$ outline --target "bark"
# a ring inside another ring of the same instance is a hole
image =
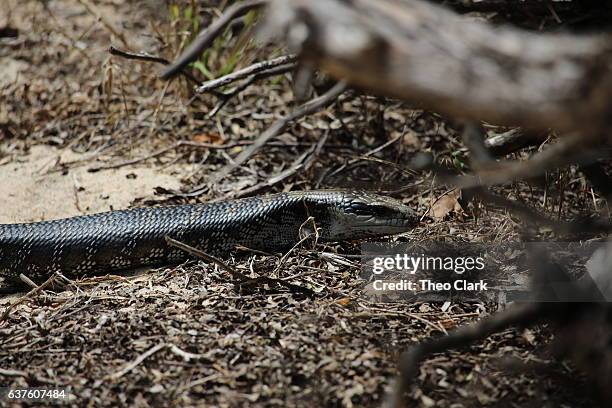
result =
[[[526,133],[519,129],[513,129],[506,132],[491,137],[485,140],[485,145],[493,156],[500,157],[515,152],[527,147],[537,146],[545,142],[547,138],[547,132],[531,133]]]
[[[279,37],[304,58],[338,78],[346,79],[351,84],[377,94],[395,97],[416,103],[422,107],[464,119],[480,120],[535,130],[555,129],[562,132],[578,130],[593,135],[607,128],[612,92],[612,43],[610,36],[582,36],[558,34],[539,34],[508,27],[498,27],[468,19],[437,5],[417,0],[276,0],[270,4],[262,32],[264,38]]]

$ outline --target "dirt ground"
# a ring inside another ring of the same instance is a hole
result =
[[[165,83],[155,77],[161,66],[109,56],[109,44],[172,59],[176,54],[177,27],[171,27],[165,3],[150,1],[108,0],[94,2],[95,10],[82,6],[91,2],[73,0],[31,1],[6,0],[0,11],[0,26],[18,29],[18,37],[0,39],[0,223],[44,220],[140,205],[207,201],[280,191],[320,188],[363,188],[394,195],[422,214],[432,215],[432,203],[447,191],[427,174],[408,170],[406,163],[419,151],[435,152],[439,160],[460,170],[466,165],[465,151],[450,120],[398,102],[347,91],[333,106],[297,122],[244,165],[209,189],[198,189],[274,121],[296,105],[290,80],[283,76],[251,86],[210,119],[207,115],[216,102],[214,95],[192,97],[184,80]],[[497,305],[467,304],[378,304],[363,297],[360,267],[350,255],[359,254],[359,242],[296,249],[288,258],[255,254],[229,259],[233,266],[249,276],[270,275],[316,291],[314,298],[273,286],[235,287],[225,271],[204,262],[192,261],[179,266],[69,282],[20,303],[0,324],[0,387],[70,386],[72,406],[381,406],[396,374],[398,356],[407,346],[495,312]],[[505,330],[469,348],[436,355],[422,365],[418,380],[407,399],[412,407],[595,407],[581,374],[568,363],[553,358],[547,345],[552,336],[546,327]],[[502,209],[472,205],[462,209],[455,199],[412,231],[394,240],[439,240],[502,243],[517,239],[518,222]],[[545,186],[517,184],[504,190],[505,195],[526,200],[554,216],[572,217],[605,204],[595,198],[579,173],[570,169],[550,175]],[[269,183],[327,135],[327,140],[309,167],[275,183]],[[19,299],[24,293],[0,297],[2,309]],[[237,66],[266,55],[266,51],[251,51]],[[208,147],[177,145],[178,141],[205,143]],[[211,54],[221,57],[230,45]],[[490,126],[490,134],[506,131]]]

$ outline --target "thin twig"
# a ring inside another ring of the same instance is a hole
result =
[[[206,115],[210,118],[214,117],[218,112],[224,106],[234,97],[246,89],[255,82],[261,79],[282,74],[290,71],[294,69],[294,65],[290,64],[286,65],[282,65],[259,73],[251,76],[238,86],[226,94],[219,92],[215,95],[220,99],[216,106]]]
[[[139,163],[146,160],[160,156],[168,152],[184,146],[203,149],[227,149],[239,146],[251,144],[251,142],[240,142],[224,144],[203,143],[187,141],[179,141],[171,146],[160,149],[150,154],[141,157],[120,162],[114,164],[104,165],[92,167],[87,170],[90,172],[94,172],[102,170],[119,168],[122,167]]]
[[[335,100],[341,94],[345,91],[347,87],[345,81],[340,81],[326,93],[306,103],[295,110],[288,115],[276,121],[257,138],[251,146],[247,148],[241,153],[229,164],[209,177],[208,183],[197,187],[189,195],[197,195],[206,190],[209,184],[212,184],[226,176],[246,161],[258,150],[270,140],[281,132],[293,121],[302,117],[316,112]]]
[[[256,63],[242,69],[204,83],[200,86],[196,88],[196,92],[201,93],[205,93],[217,88],[225,86],[229,84],[252,76],[258,74],[264,74],[268,71],[274,69],[282,68],[282,72],[287,72],[295,68],[296,55],[292,54]],[[273,71],[275,76],[277,71]]]
[[[272,278],[264,276],[259,276],[255,278],[251,278],[241,273],[229,265],[218,258],[204,252],[198,249],[166,236],[166,241],[169,245],[174,246],[194,256],[213,263],[217,265],[231,274],[233,278],[237,280],[235,284],[244,285],[250,285],[258,283],[279,284],[289,289],[293,292],[297,292],[311,296],[315,295],[315,292],[305,287],[292,284],[284,280]]]
[[[33,289],[13,303],[7,307],[0,317],[0,323],[7,319],[11,311],[17,306],[23,303],[49,286],[54,283],[57,277],[57,274],[53,274],[42,284],[33,288]],[[31,283],[35,285],[32,281],[28,279]]]
[[[162,57],[156,56],[151,55],[146,53],[134,53],[119,49],[112,45],[109,48],[109,53],[112,55],[117,56],[128,59],[138,60],[157,63],[164,65],[169,65],[170,61]],[[185,70],[181,70],[179,73],[183,75],[188,79],[194,83],[199,83],[199,80]]]
[[[138,53],[130,52],[123,50],[111,45],[108,50],[111,55],[117,56],[128,59],[140,60],[142,61],[153,62],[165,65],[169,65],[170,61],[162,57],[156,56],[146,53],[142,52]]]
[[[264,181],[248,188],[233,193],[229,193],[225,198],[239,198],[251,195],[259,192],[264,189],[268,188],[294,175],[299,171],[304,170],[308,170],[312,165],[324,146],[329,136],[329,132],[326,132],[320,140],[307,151],[298,157],[288,168],[276,175],[271,177]]]
[[[167,347],[167,344],[162,342],[148,350],[144,353],[137,357],[135,360],[128,364],[122,369],[110,375],[106,376],[106,379],[112,380],[116,380],[120,378],[134,369],[146,359],[166,347]]]

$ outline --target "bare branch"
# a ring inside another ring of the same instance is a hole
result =
[[[207,115],[209,118],[215,116],[219,111],[227,102],[254,83],[259,80],[265,78],[286,73],[294,69],[294,65],[288,64],[269,69],[253,75],[248,78],[239,85],[229,92],[224,94],[219,92],[217,96],[220,99],[213,109]]]

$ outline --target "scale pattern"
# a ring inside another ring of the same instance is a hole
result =
[[[10,224],[0,225],[0,276],[9,281],[17,282],[20,272],[35,280],[45,279],[57,270],[69,277],[88,276],[147,265],[175,264],[184,260],[189,256],[184,252],[166,244],[165,237],[170,237],[211,254],[224,256],[239,245],[249,248],[266,251],[279,251],[289,248],[299,240],[300,229],[310,214],[317,213],[317,225],[325,225],[332,211],[320,211],[321,208],[348,206],[351,196],[358,193],[337,191],[313,191],[284,193],[238,200],[204,204],[141,208],[103,213],[57,220],[23,224]]]

